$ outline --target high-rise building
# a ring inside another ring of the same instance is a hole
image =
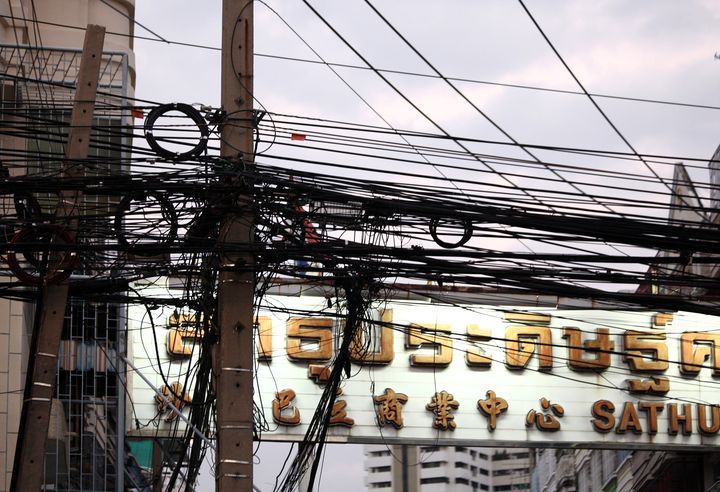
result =
[[[407,473],[407,477],[415,477],[417,489],[407,489],[425,492],[458,491],[493,491],[504,492],[530,490],[530,459],[529,450],[525,448],[481,448],[458,446],[421,446],[408,462],[407,467],[416,468],[415,473]],[[398,474],[394,472],[393,467],[403,467],[402,457],[388,446],[382,445],[366,445],[365,452],[366,485],[368,490],[402,490],[398,485]]]
[[[99,108],[95,115],[90,157],[104,157],[113,172],[126,172],[119,164],[125,157],[120,129],[131,120],[128,98],[133,96],[135,79],[132,45],[134,0],[10,0],[0,4],[0,169],[5,176],[40,174],[59,167],[62,160],[67,129],[61,122],[68,122],[78,73],[85,28],[88,24],[104,25],[110,33],[105,38],[99,84]],[[118,355],[125,350],[124,306],[73,299],[68,304],[58,360],[58,369],[48,439],[44,482],[51,490],[124,490],[124,474],[117,461],[124,462],[124,413],[123,364]],[[9,489],[22,409],[23,390],[30,351],[29,347],[35,309],[30,294],[28,300],[0,298],[0,491]],[[6,194],[1,197],[0,208],[4,219],[17,214],[16,197]],[[105,197],[86,196],[87,206],[106,210],[110,205]],[[34,193],[45,213],[55,207],[50,196]],[[87,276],[94,273],[82,263],[74,273]],[[3,229],[6,241],[17,231],[7,226]],[[17,281],[12,275],[6,282]]]

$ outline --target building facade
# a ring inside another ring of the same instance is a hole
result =
[[[109,33],[105,38],[99,88],[115,104],[125,105],[134,92],[134,61],[132,46],[134,0],[63,0],[10,0],[0,5],[0,87],[2,91],[0,111],[0,163],[6,177],[46,172],[49,166],[57,166],[64,154],[63,138],[68,130],[60,125],[50,125],[47,120],[68,122],[86,26],[92,24],[104,25]],[[116,464],[124,461],[124,414],[123,366],[118,354],[125,350],[125,318],[123,306],[72,299],[68,305],[59,354],[55,396],[53,400],[45,467],[45,487],[54,490],[125,490],[123,467]],[[35,307],[32,301],[2,298],[0,302],[0,490],[9,490],[18,434]],[[90,156],[118,162],[124,157],[115,128],[127,125],[130,117],[129,108],[125,111],[96,111],[94,126],[104,129],[93,132]],[[1,205],[4,218],[17,213],[12,195],[3,195]],[[107,208],[109,204],[100,197],[87,196],[89,207]],[[48,211],[53,205],[39,193],[34,196]],[[81,267],[76,273],[91,276],[91,270]],[[6,227],[6,237],[14,233]],[[16,279],[11,275],[5,281],[12,282]]]
[[[410,469],[405,475],[412,483],[408,491],[436,492],[447,491],[466,492],[477,491],[504,492],[530,490],[530,451],[525,448],[481,448],[458,446],[423,446],[413,447],[406,467]],[[384,445],[365,445],[365,454],[366,488],[371,490],[403,491],[396,468],[403,468],[402,455],[395,450],[400,446],[391,447]]]

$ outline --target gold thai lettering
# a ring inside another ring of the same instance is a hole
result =
[[[472,346],[466,352],[466,364],[471,367],[491,367],[492,362],[492,358],[486,355],[485,354],[485,350],[475,344],[490,341],[492,337],[490,329],[485,328],[481,328],[477,325],[471,324],[466,326],[466,333],[468,341]]]
[[[267,316],[258,316],[256,324],[256,339],[257,359],[260,361],[270,361],[272,358],[272,320]]]
[[[505,333],[506,342],[505,344],[506,366],[511,369],[524,369],[527,365],[537,350],[539,370],[551,370],[553,365],[552,344],[552,337],[550,327],[538,325],[549,325],[551,319],[550,315],[531,313],[512,313],[504,314],[505,320],[523,323],[522,325],[513,325],[506,328]]]
[[[414,354],[410,355],[410,364],[413,366],[446,366],[450,364],[453,356],[452,343],[451,338],[447,335],[451,332],[450,325],[444,324],[431,325],[429,324],[412,324],[409,328],[406,340],[406,348],[429,348],[433,349],[433,354]]]
[[[287,322],[287,335],[286,348],[288,359],[299,361],[314,361],[331,360],[333,350],[332,341],[332,332],[333,320],[330,318],[290,318]]]
[[[394,358],[394,330],[392,326],[392,309],[385,309],[381,315],[381,322],[378,328],[379,336],[379,342],[375,347],[373,337],[366,337],[365,330],[357,330],[355,337],[350,346],[350,357],[353,362],[364,364],[388,364],[392,362]]]
[[[191,345],[186,343],[188,341],[196,341],[201,339],[203,334],[202,330],[198,328],[172,328],[168,331],[166,347],[168,354],[172,357],[187,357],[191,356],[193,350]]]
[[[202,323],[203,319],[202,313],[198,319],[195,313],[190,313],[174,311],[168,318],[167,324],[171,327],[189,327],[196,326]]]
[[[710,358],[714,377],[720,375],[720,333],[716,332],[686,332],[681,335],[680,341],[681,345],[681,364],[680,368],[683,373],[687,375],[697,375],[706,361]]]
[[[308,365],[308,378],[313,379],[318,384],[323,384],[327,383],[330,379],[331,373],[331,368],[328,366],[313,364]]]
[[[674,314],[670,312],[666,313],[657,313],[653,315],[652,319],[653,327],[656,328],[664,327],[672,323],[674,318]]]
[[[565,327],[563,337],[568,339],[568,366],[573,369],[579,371],[603,371],[610,367],[611,362],[610,355],[616,344],[610,340],[608,328],[598,328],[594,339],[582,340],[582,331],[574,327]],[[588,359],[584,358],[586,354],[592,354],[592,358]]]
[[[624,358],[629,365],[631,371],[664,372],[668,367],[668,349],[665,342],[666,336],[664,332],[644,332],[628,330],[623,335],[625,353]]]
[[[174,358],[184,358],[192,355],[192,345],[184,343],[187,341],[196,341],[201,339],[203,335],[203,331],[201,326],[202,316],[199,318],[193,313],[178,312],[176,309],[168,318],[167,323],[169,329],[166,342],[166,349],[169,355]]]
[[[631,393],[643,393],[657,395],[663,395],[670,391],[670,385],[669,378],[665,377],[652,377],[648,379],[634,379],[628,380],[628,388]]]

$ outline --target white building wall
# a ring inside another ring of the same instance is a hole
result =
[[[420,448],[419,462],[413,465],[420,467],[420,491],[425,492],[441,492],[450,491],[457,492],[529,490],[530,484],[530,463],[529,450],[522,448],[480,448],[456,446],[443,446],[433,447],[425,446]],[[392,491],[392,477],[386,470],[394,459],[385,445],[366,445],[365,453],[366,486],[369,491],[381,490]]]

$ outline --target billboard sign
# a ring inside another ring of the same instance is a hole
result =
[[[717,444],[720,419],[720,322],[714,317],[683,312],[667,313],[640,311],[537,309],[525,306],[444,305],[428,301],[395,301],[379,306],[352,347],[352,375],[342,383],[332,414],[328,436],[329,442],[435,444],[604,447],[629,448],[699,448]],[[262,440],[302,440],[329,374],[329,368],[339,344],[337,335],[343,323],[324,297],[268,296],[257,320],[255,404],[262,409],[270,429],[262,433]],[[166,358],[166,371],[180,383],[184,364],[190,364],[193,338],[174,320],[156,321],[156,339]],[[134,388],[136,411],[154,416],[160,407],[152,392],[141,396]],[[143,363],[142,352],[134,351],[135,364],[152,367],[155,355]],[[179,425],[174,421],[160,425]],[[139,410],[142,403],[151,407]]]

